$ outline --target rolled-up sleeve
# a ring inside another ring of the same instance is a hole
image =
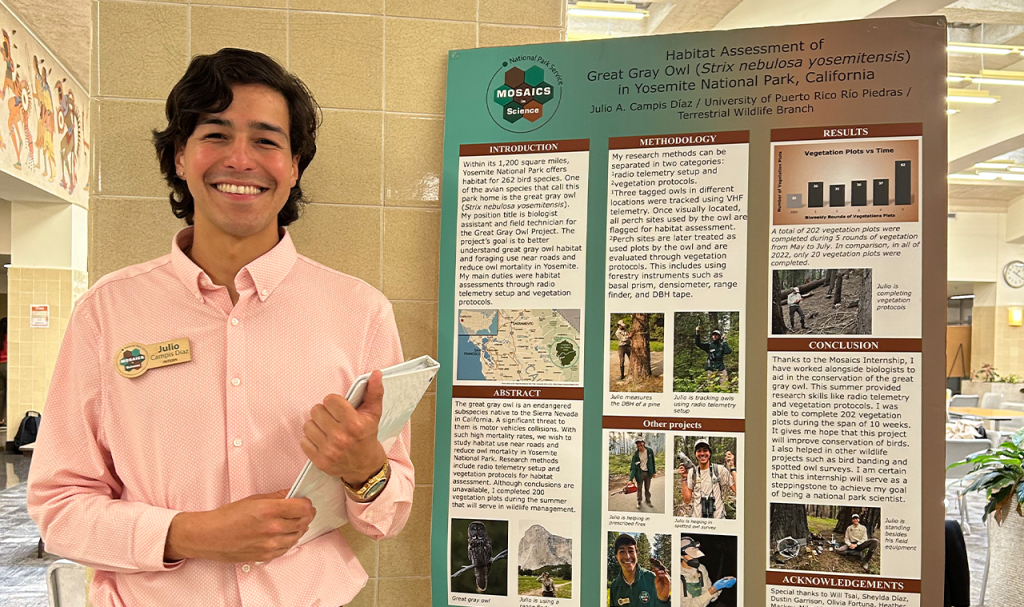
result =
[[[96,569],[126,573],[174,569],[163,560],[167,531],[176,511],[141,503],[120,500],[123,486],[116,474],[109,450],[104,445],[103,418],[106,406],[96,326],[81,306],[73,315],[65,333],[52,378],[28,480],[28,512],[37,524],[48,551]]]
[[[387,452],[391,473],[388,485],[373,502],[362,504],[347,499],[346,508],[350,523],[361,533],[375,539],[385,539],[397,535],[405,525],[411,512],[415,485],[415,472],[410,456],[411,434],[410,426],[408,422]],[[369,333],[366,362],[364,368],[368,371],[386,368],[404,361],[394,313],[390,302],[384,302],[372,329]]]

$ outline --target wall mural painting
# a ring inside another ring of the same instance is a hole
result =
[[[89,99],[88,94],[52,57],[10,13],[0,10],[0,53],[5,69],[0,99],[0,170],[32,184],[71,202],[86,205],[90,188]]]

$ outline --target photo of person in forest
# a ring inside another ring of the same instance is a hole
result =
[[[769,556],[772,569],[879,575],[881,571],[882,516],[880,508],[831,505],[772,503],[770,507],[769,542]]]
[[[735,520],[737,516],[738,473],[737,466],[737,440],[736,436],[713,437],[682,435],[674,438],[675,469],[673,473],[673,514],[678,517],[730,519]]]
[[[739,391],[740,351],[740,333],[739,312],[711,312],[675,312],[674,322],[673,391],[697,393],[735,393]]]
[[[609,320],[609,388],[611,392],[663,392],[664,346],[664,313],[612,313]]]
[[[872,269],[794,269],[790,270],[776,270],[772,272],[772,335],[798,334],[815,335],[870,335],[872,331]]]
[[[645,513],[661,514],[665,512],[667,470],[666,465],[666,436],[662,433],[639,433],[612,431],[608,433],[608,510],[617,512],[640,511]]]

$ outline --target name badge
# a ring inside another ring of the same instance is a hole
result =
[[[188,337],[164,342],[146,345],[135,343],[130,343],[120,347],[115,355],[115,368],[120,375],[129,379],[136,378],[144,374],[147,370],[191,361],[190,345]]]

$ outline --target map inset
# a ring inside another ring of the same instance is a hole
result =
[[[500,382],[579,382],[580,332],[580,310],[524,309],[485,309],[481,310],[460,310],[458,330],[457,380]]]

